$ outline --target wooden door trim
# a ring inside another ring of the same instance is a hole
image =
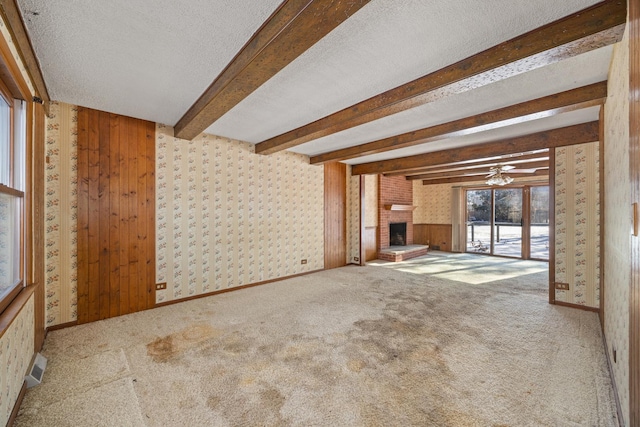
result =
[[[630,55],[629,59],[630,75],[629,88],[630,94],[629,119],[630,135],[629,148],[630,164],[631,202],[640,203],[640,1],[632,0],[629,3],[629,49]],[[630,281],[629,312],[629,382],[630,395],[629,399],[630,415],[629,426],[640,426],[640,236],[632,236],[630,260],[631,264]]]
[[[366,262],[366,255],[363,249],[363,243],[365,236],[366,225],[365,224],[365,211],[366,207],[365,194],[366,189],[365,186],[365,176],[360,174],[359,179],[360,189],[359,187],[360,206],[359,215],[360,213],[359,224],[359,265],[364,266]]]
[[[549,150],[549,304],[556,304],[555,293],[555,282],[556,278],[555,271],[555,244],[556,240],[555,235],[555,183],[555,160],[556,156],[555,149],[553,148]]]

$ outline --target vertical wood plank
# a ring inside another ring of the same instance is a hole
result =
[[[127,167],[128,177],[129,202],[128,206],[129,228],[130,236],[128,250],[129,272],[129,313],[138,311],[138,305],[140,297],[138,290],[138,273],[139,246],[140,226],[137,213],[139,206],[137,193],[138,171],[138,149],[139,145],[138,138],[138,121],[128,118],[127,123],[127,138],[129,146]]]
[[[531,223],[531,187],[526,185],[522,189],[522,218],[521,237],[521,255],[522,259],[527,260],[531,258],[531,252],[530,248],[531,244],[531,231],[530,227]]]
[[[109,287],[109,317],[114,317],[120,315],[120,203],[120,147],[119,116],[111,114],[109,119],[110,131],[109,152],[110,150],[110,162],[109,166],[110,174],[109,201]]]
[[[45,114],[42,104],[30,103],[33,116],[32,151],[33,155],[33,169],[32,174],[33,196],[32,206],[33,218],[32,252],[34,273],[33,280],[36,285],[34,295],[35,313],[35,350],[39,352],[44,342],[45,332],[45,315],[44,311],[45,303],[45,272],[44,255],[45,245],[44,240],[45,174]]]
[[[98,266],[99,274],[98,278],[99,282],[99,318],[104,319],[110,317],[110,117],[109,113],[101,112],[98,114],[99,124],[99,183],[98,187],[99,221],[99,268]]]
[[[630,163],[631,203],[640,203],[640,0],[630,0],[628,4],[629,8],[629,27],[630,55],[629,59],[630,73],[630,115],[629,119],[630,129],[630,144],[629,149]],[[640,426],[640,236],[631,236],[631,278],[629,302],[630,306],[629,329],[629,356],[630,370],[629,374],[630,388],[630,426]]]
[[[128,256],[130,231],[129,226],[129,203],[130,199],[129,194],[129,176],[128,171],[129,151],[130,145],[128,139],[128,118],[120,115],[119,120],[119,141],[120,155],[119,160],[120,178],[119,183],[120,205],[119,214],[120,234],[120,253],[119,260],[120,276],[119,280],[120,288],[120,314],[124,314],[129,313],[129,260]]]
[[[147,308],[151,308],[155,306],[156,298],[155,292],[156,274],[156,244],[155,193],[155,123],[151,122],[147,122],[146,143],[146,166],[147,170],[146,181],[147,242],[146,255],[146,274],[145,274],[147,285]]]
[[[94,321],[99,320],[99,304],[100,272],[99,268],[100,258],[99,235],[100,212],[99,195],[100,138],[99,134],[100,130],[99,112],[95,110],[90,110],[89,115],[88,132],[89,136],[88,157],[88,166],[89,170],[88,179],[89,189],[89,222],[88,226],[89,248],[88,260],[89,276],[88,302],[89,306],[89,320]]]
[[[324,164],[325,195],[325,269],[337,268],[346,265],[346,173],[346,165],[338,162],[333,162]]]
[[[147,135],[146,122],[136,122],[137,138],[137,147],[136,160],[137,164],[136,191],[136,229],[138,250],[136,251],[138,256],[138,261],[136,265],[137,275],[137,281],[136,285],[138,297],[137,302],[137,310],[142,310],[147,308],[148,295],[147,290],[147,245],[148,234],[147,221],[148,217],[147,206],[146,188],[147,170]]]
[[[600,277],[599,281],[600,289],[599,295],[600,305],[600,311],[599,313],[602,330],[604,334],[605,322],[605,271],[605,226],[606,222],[605,217],[606,212],[605,205],[605,172],[604,174],[605,154],[604,144],[605,134],[605,108],[601,105],[599,116],[599,125],[600,129],[599,138],[599,155],[600,157],[599,170],[600,220],[600,260],[599,264],[600,270]]]
[[[556,149],[552,147],[549,151],[549,265],[549,303],[554,305],[555,301],[556,262],[556,237],[555,222],[556,218],[555,203],[555,185],[556,181],[555,176]]]
[[[365,198],[365,175],[359,175],[359,186],[360,207],[359,236],[359,265],[364,266],[366,256],[363,243],[365,240],[365,232],[366,228],[365,223],[365,207],[366,203]]]
[[[77,249],[78,253],[77,282],[77,319],[78,323],[85,323],[89,321],[89,306],[88,302],[89,290],[89,274],[88,263],[89,239],[88,235],[89,219],[89,184],[88,180],[89,172],[89,163],[88,150],[89,142],[88,127],[89,111],[81,106],[78,110],[78,148],[77,152],[78,188],[78,237]]]

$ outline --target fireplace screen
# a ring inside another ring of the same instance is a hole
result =
[[[406,246],[406,238],[407,222],[401,223],[389,223],[390,230],[389,228],[390,243],[389,241],[390,246]]]

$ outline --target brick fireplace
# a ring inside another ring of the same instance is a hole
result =
[[[403,176],[393,177],[387,177],[380,175],[378,200],[379,216],[379,228],[378,250],[389,248],[390,244],[390,223],[406,223],[406,245],[413,245],[413,186],[412,181],[406,180]]]

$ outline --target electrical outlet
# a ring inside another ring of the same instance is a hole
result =
[[[556,282],[555,285],[555,289],[558,290],[569,290],[569,284],[567,283]]]
[[[359,262],[359,257],[354,257],[354,261],[357,262]]]
[[[163,290],[167,288],[167,284],[165,283],[157,283],[156,286],[156,290]]]
[[[301,262],[302,265],[307,264],[307,259],[302,259]]]

